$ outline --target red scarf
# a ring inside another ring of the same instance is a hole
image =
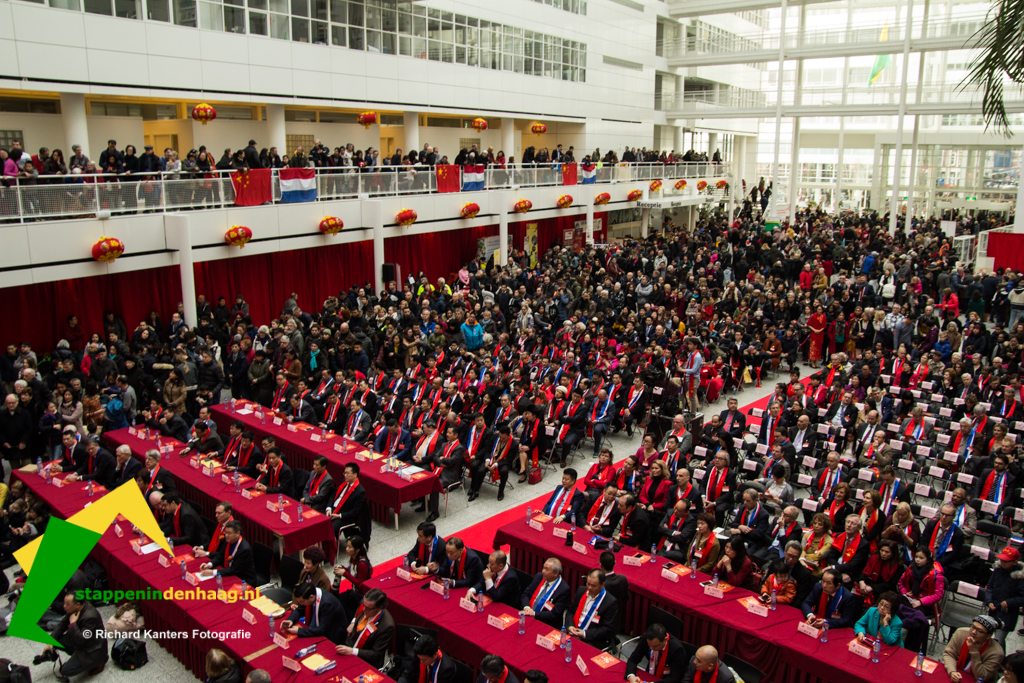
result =
[[[286,390],[290,387],[287,383],[283,386],[278,388],[275,392],[273,403],[273,409],[279,409],[279,405],[281,401],[284,398]]]
[[[492,453],[488,460],[488,465],[491,466],[506,459],[512,443],[512,439],[510,437],[499,454],[497,450],[501,443],[500,439],[496,439],[495,445],[492,449]],[[498,470],[496,469],[492,476],[494,481],[500,481],[500,476]]]
[[[575,414],[582,405],[582,401],[575,403],[570,403],[566,410],[566,417],[573,418]],[[560,444],[566,437],[572,426],[571,424],[565,424],[560,429],[558,435],[558,440]]]
[[[439,649],[436,656],[437,658],[432,666],[433,668],[432,683],[436,683],[442,658],[442,653]],[[421,661],[419,664],[419,676],[418,683],[428,683],[428,674],[427,665]]]
[[[213,534],[208,550],[210,553],[214,552],[219,545],[222,538],[224,538],[223,529],[223,524],[219,523],[218,524]],[[233,516],[231,516],[228,521],[233,521]]]
[[[146,491],[147,496],[155,487],[157,483],[157,473],[161,470],[161,465],[158,463],[150,473],[149,485]]]
[[[966,638],[960,649],[957,661],[956,667],[958,671],[964,671],[970,662],[971,659],[968,646]],[[981,649],[979,655],[983,655],[991,642],[990,638]]]
[[[270,487],[275,487],[278,485],[278,481],[279,473],[283,465],[283,460],[275,468],[271,468],[267,470],[267,474],[269,474]]]
[[[842,561],[847,564],[854,557],[861,541],[862,535],[858,533],[852,541],[847,544],[847,534],[844,532],[836,537],[833,544],[841,548]]]
[[[328,474],[326,469],[318,476],[311,478],[309,486],[309,494],[310,498],[316,495],[321,484]]]
[[[716,683],[720,665],[719,663],[711,674],[711,675],[708,679],[707,683]],[[703,674],[704,672],[697,670],[694,676],[694,683],[703,683]]]
[[[678,519],[678,521],[674,512],[668,521],[668,527],[673,531],[679,531],[679,525],[685,520],[685,516]],[[667,542],[667,536],[663,536],[660,540],[657,547],[660,551],[664,547]]]
[[[699,557],[698,566],[702,566],[706,564],[707,558],[713,548],[716,538],[713,532],[710,532],[707,539],[705,541],[703,547],[699,549]],[[693,542],[691,544],[688,559],[692,562],[697,546],[698,537],[695,537]]]
[[[728,467],[720,471],[714,467],[708,481],[707,496],[709,502],[715,501],[722,493],[725,482],[726,483]]]
[[[364,607],[361,603],[355,615],[357,622],[356,630],[360,632],[353,647],[357,649],[363,647],[369,638],[376,630],[383,613],[383,610],[376,615],[372,620],[368,620]]]
[[[224,568],[229,568],[232,560],[239,547],[242,540],[241,536],[240,536],[233,549],[228,546],[226,552],[224,563]]]
[[[341,401],[337,401],[332,404],[328,404],[328,408],[325,412],[325,417],[324,422],[327,424],[334,422],[341,405]]]
[[[636,508],[634,506],[622,517],[621,524],[620,538],[623,539],[632,537],[631,531],[629,528],[629,522],[633,513]]]
[[[179,503],[178,507],[175,511],[173,518],[173,523],[176,537],[181,537],[182,533],[180,523],[180,515],[182,504]]]
[[[669,648],[670,635],[666,634],[664,645],[660,653],[656,653],[652,649],[649,654],[649,672],[659,678],[664,676]]]
[[[350,483],[346,483],[344,487],[339,494],[334,503],[334,510],[336,514],[344,505],[347,500],[359,485],[358,477],[357,479]]]
[[[587,522],[591,527],[604,523],[615,508],[616,502],[617,501],[613,500],[605,506],[604,496],[602,495],[595,502],[589,512],[587,518]]]
[[[467,552],[465,546],[460,557],[458,561],[458,570],[453,578],[456,580],[462,580],[465,576]]]
[[[834,499],[830,505],[827,513],[833,525],[837,524],[836,523],[836,519],[837,505],[839,505],[840,507],[845,506],[845,499],[840,505],[840,501]]]

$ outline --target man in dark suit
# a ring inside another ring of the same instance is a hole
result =
[[[502,657],[494,654],[490,654],[481,659],[480,672],[474,683],[519,683],[518,678],[509,669]]]
[[[568,607],[572,594],[570,587],[562,578],[562,565],[559,559],[551,557],[544,562],[541,572],[536,575],[520,596],[523,613],[555,628],[561,628],[565,609]]]
[[[552,492],[551,496],[542,509],[543,513],[552,517],[556,524],[568,518],[570,514],[575,515],[578,520],[582,512],[582,507],[584,503],[584,495],[576,488],[577,472],[572,468],[568,468],[563,471],[561,485]]]
[[[226,450],[224,460],[227,471],[236,471],[251,478],[256,478],[259,474],[258,466],[262,464],[264,456],[254,444],[254,434],[247,429],[240,436],[235,446]]]
[[[160,465],[161,459],[160,453],[155,449],[150,449],[146,454],[144,463],[145,471],[139,471],[143,479],[146,483],[146,487],[143,491],[144,495],[148,498],[153,491],[158,491],[164,494],[175,491],[176,487],[173,477],[170,472],[165,469]]]
[[[223,451],[225,447],[219,435],[211,430],[205,422],[197,420],[194,426],[195,437],[179,452],[179,455],[185,456],[193,452],[197,452],[202,455],[212,454],[214,457]]]
[[[428,635],[424,635],[417,640],[413,647],[414,656],[409,662],[398,678],[397,683],[419,683],[424,680],[433,683],[456,683],[457,669],[455,663],[448,655],[441,652],[435,637]]]
[[[371,416],[367,412],[363,410],[358,401],[354,400],[349,402],[348,413],[345,424],[343,434],[350,439],[359,443],[363,443],[370,436],[372,427],[372,421]]]
[[[704,511],[713,513],[719,526],[723,524],[726,512],[732,508],[734,500],[734,493],[736,489],[736,474],[729,465],[728,454],[723,450],[715,454],[713,467],[705,475],[703,482],[703,489]]]
[[[620,532],[612,537],[613,539],[623,545],[630,546],[645,551],[651,548],[649,520],[645,511],[636,505],[636,497],[630,493],[619,498],[618,507],[621,517]]]
[[[86,460],[87,456],[84,445],[78,443],[77,432],[72,426],[70,429],[65,429],[62,435],[62,444],[60,454],[54,465],[51,465],[51,472],[55,473],[66,472],[73,472]]]
[[[603,490],[602,495],[582,518],[580,525],[584,530],[607,538],[611,537],[621,517],[618,508],[618,487],[613,483],[609,483]]]
[[[501,549],[489,554],[487,568],[483,570],[481,578],[468,594],[470,598],[484,594],[488,596],[492,601],[502,603],[514,607],[518,607],[518,598],[520,593],[517,574],[509,567],[506,554]]]
[[[385,657],[394,636],[395,624],[393,617],[387,610],[387,596],[379,589],[370,589],[363,598],[362,604],[348,626],[345,644],[336,646],[337,653],[343,655],[356,655],[375,668],[379,669],[383,668]]]
[[[286,413],[296,421],[300,421],[309,424],[313,424],[317,423],[315,410],[311,404],[296,393],[291,396],[289,400],[290,405]]]
[[[483,564],[475,553],[470,552],[461,539],[457,537],[450,537],[445,545],[445,557],[437,567],[435,574],[439,579],[448,579],[453,582],[452,587],[459,588],[475,586],[483,580]]]
[[[320,428],[325,429],[333,433],[343,433],[348,415],[347,410],[340,400],[338,396],[334,391],[328,390],[325,401],[321,408],[317,411],[317,424]]]
[[[700,680],[707,681],[715,681],[715,683],[734,683],[736,679],[734,674],[728,666],[720,661],[718,652],[713,646],[707,645],[699,648],[690,661],[683,679],[683,683],[692,683],[697,680],[698,671],[700,675]]]
[[[511,431],[507,425],[502,425],[497,430],[497,436],[492,442],[478,449],[470,467],[472,474],[472,478],[469,495],[469,501],[473,501],[479,496],[479,492],[486,476],[497,476],[499,485],[497,500],[504,500],[504,492],[509,474],[510,464],[512,460],[518,452],[518,447],[515,440],[511,436]]]
[[[283,462],[280,450],[274,446],[267,453],[267,461],[256,468],[261,472],[254,488],[268,494],[280,494],[291,498],[293,494],[293,474],[291,469]]]
[[[60,668],[60,679],[66,682],[69,677],[85,672],[91,675],[100,674],[109,658],[107,638],[99,636],[104,629],[104,623],[98,611],[90,602],[79,599],[74,592],[68,592],[64,598],[64,615],[51,635],[60,643],[60,649],[71,656]],[[56,661],[57,656],[53,645],[44,645],[44,657]],[[84,634],[97,634],[96,637],[88,637]]]
[[[848,587],[852,587],[856,578],[861,574],[867,563],[870,550],[870,543],[861,533],[863,524],[860,517],[855,514],[851,514],[846,517],[844,531],[835,535],[832,547],[826,557],[826,563],[838,572],[843,584]]]
[[[585,437],[588,414],[585,404],[582,399],[584,393],[579,389],[575,389],[572,393],[572,400],[564,405],[561,413],[558,417],[558,426],[555,433],[556,444],[552,449],[551,459],[552,463],[556,456],[556,451],[560,452],[558,456],[561,467],[565,467],[568,453],[572,448],[574,444],[580,441]]]
[[[778,430],[779,426],[781,407],[780,403],[773,401],[768,407],[768,411],[761,419],[761,423],[758,434],[757,444],[766,446],[770,448],[774,445],[775,439],[772,433]]]
[[[133,457],[130,447],[126,445],[121,445],[115,450],[116,466],[114,471],[113,484],[112,488],[116,488],[129,481],[133,481],[142,468],[142,463]]]
[[[992,501],[1001,509],[1009,499],[1009,492],[1013,490],[1016,480],[1008,469],[1009,465],[1008,456],[1002,452],[997,452],[993,459],[993,467],[983,471],[980,477],[976,478],[974,497],[984,501]]]
[[[812,590],[810,594],[802,604],[802,611],[808,623],[819,630],[826,621],[831,629],[853,627],[857,619],[857,603],[859,596],[841,586],[841,574],[833,568],[824,570],[820,581]]]
[[[686,498],[680,498],[675,503],[672,509],[668,510],[658,527],[657,532],[658,537],[657,546],[658,554],[680,563],[684,562],[684,555],[689,544],[696,535],[697,520],[690,512],[691,502]]]
[[[605,649],[611,644],[617,634],[614,629],[618,605],[614,596],[607,592],[605,585],[605,573],[600,569],[593,569],[587,575],[586,586],[578,589],[566,613],[566,621],[569,625],[568,632],[572,637],[587,643],[599,649]]]
[[[301,583],[293,591],[293,601],[296,606],[290,615],[281,625],[281,632],[302,637],[325,637],[336,645],[343,642],[348,621],[344,608],[336,597],[328,591],[309,583]],[[298,621],[305,618],[304,626],[300,626]]]
[[[337,489],[333,500],[328,506],[335,535],[344,529],[347,536],[354,534],[361,535],[365,540],[369,540],[370,520],[366,503],[366,494],[358,479],[360,469],[358,464],[354,462],[345,464],[344,480]]]
[[[154,423],[149,426],[156,428],[162,434],[183,442],[189,442],[189,426],[182,417],[169,408],[165,408],[162,412],[159,417],[152,420],[146,424]]]
[[[185,504],[179,493],[173,492],[164,495],[161,502],[163,513],[161,528],[168,540],[175,545],[204,546],[208,539],[202,519],[190,506]]]
[[[844,429],[848,437],[856,422],[858,412],[856,407],[853,403],[853,394],[849,392],[845,392],[842,399],[834,401],[828,409],[824,418],[824,422],[830,426],[832,430]]]
[[[874,438],[874,434],[880,429],[884,429],[880,423],[880,416],[877,410],[872,410],[867,413],[865,422],[857,426],[855,432],[853,446],[854,455],[858,460],[866,449],[871,445]]]
[[[92,481],[105,487],[110,491],[114,486],[117,464],[114,456],[104,449],[100,449],[98,437],[90,436],[83,439],[85,446],[85,456],[73,473],[68,477],[68,481]]]
[[[622,403],[621,419],[623,428],[627,431],[627,435],[632,436],[632,427],[644,418],[646,407],[652,391],[645,387],[642,377],[638,373],[631,388],[621,397]]]
[[[727,432],[734,438],[742,438],[746,425],[746,416],[738,410],[738,402],[736,398],[729,398],[727,402],[728,409],[721,412],[720,417],[723,424],[723,429]]]
[[[817,438],[817,433],[812,426],[810,417],[805,414],[798,417],[796,426],[791,429],[789,434],[789,438],[795,453],[793,460],[797,461],[801,460],[804,456],[813,455]]]
[[[240,522],[233,520],[223,524],[224,545],[218,545],[218,549],[207,556],[209,562],[201,565],[201,569],[206,577],[218,572],[223,576],[237,576],[251,586],[255,586],[258,582],[252,548],[241,536],[241,526]]]
[[[835,488],[840,482],[847,482],[848,476],[841,470],[838,452],[832,451],[827,455],[825,468],[816,474],[812,482],[811,491],[811,498],[826,504],[831,502]]]
[[[799,544],[802,539],[802,529],[799,523],[800,511],[797,507],[791,505],[784,508],[771,527],[767,536],[767,545],[750,554],[755,563],[761,564],[782,559],[785,553],[787,545],[790,541],[795,541]]]
[[[534,460],[538,462],[545,457],[548,447],[547,436],[544,423],[538,414],[539,408],[535,408],[527,411],[524,415],[523,429],[519,448],[520,472],[519,483],[526,482],[528,474]]]
[[[437,535],[435,524],[429,522],[422,522],[416,528],[417,542],[407,556],[411,566],[418,574],[428,574],[439,565],[446,558],[445,547],[445,539]]]
[[[396,419],[390,418],[387,422],[387,428],[379,433],[374,444],[376,452],[389,456],[394,456],[397,460],[411,464],[413,455],[412,440],[411,434],[400,426]]]
[[[745,542],[748,552],[753,552],[768,544],[769,518],[767,509],[760,505],[757,492],[753,489],[748,488],[743,493],[743,505],[737,510],[732,522],[733,526],[727,533],[732,536],[741,536]]]
[[[658,679],[667,683],[681,683],[687,667],[686,649],[678,638],[670,636],[663,625],[655,623],[649,626],[644,635],[644,642],[638,644],[626,663],[626,680],[630,683],[640,683],[642,679],[635,675],[643,659],[656,660],[654,665],[655,675]]]
[[[447,441],[438,449],[430,460],[425,460],[421,466],[428,471],[436,474],[442,486],[446,489],[461,480],[466,451],[458,439],[458,428],[450,425],[446,430]],[[426,503],[422,502],[416,511],[430,510],[426,522],[434,522],[439,516],[439,492],[435,490],[431,492]]]
[[[301,495],[301,502],[306,505],[322,513],[326,511],[326,507],[334,500],[335,485],[327,469],[329,460],[323,455],[314,458],[313,469],[304,490]]]

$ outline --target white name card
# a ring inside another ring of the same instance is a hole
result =
[[[133,544],[132,545],[133,551],[138,555],[142,555],[141,547],[141,543],[135,543]]]
[[[398,568],[396,571],[397,577],[406,581],[410,581],[412,580],[410,572],[402,568]]]
[[[336,452],[343,453],[345,449],[344,449],[343,445],[339,443],[334,445],[334,449]]]
[[[755,448],[755,452],[761,455],[768,455],[768,446],[765,444],[757,444]]]
[[[201,464],[198,458],[191,458],[189,461],[190,466],[194,469],[199,469],[201,465]]]
[[[550,651],[554,651],[556,647],[556,643],[555,643],[542,635],[538,634],[536,637],[536,644]],[[491,618],[495,619],[503,625],[499,628],[503,628],[504,623],[500,620],[495,617],[489,617],[489,624]]]
[[[804,456],[802,460],[802,464],[807,467],[814,468],[817,466],[817,461],[814,457],[810,456]]]
[[[655,395],[662,395],[663,391],[663,387],[655,387],[653,391],[654,396]]]
[[[702,446],[696,446],[694,450],[695,455],[702,458],[705,458],[707,454],[707,449]]]
[[[1016,508],[1014,511],[1013,517],[1015,521],[1024,522],[1024,508]]]
[[[805,499],[801,505],[802,509],[810,511],[817,511],[818,504],[816,500],[812,499]]]
[[[277,512],[278,510],[277,504],[273,501],[268,500],[267,503],[267,509],[272,512]]]
[[[252,499],[252,494],[250,490],[248,489],[244,489],[241,493],[242,497],[247,500]]]
[[[243,620],[252,625],[256,625],[256,619],[253,613],[243,607],[242,616]]]
[[[202,472],[203,476],[205,476],[209,477],[213,476],[213,470],[211,467],[205,466],[203,467],[202,468]]]
[[[942,478],[948,471],[940,467],[934,466],[928,467],[928,472],[929,476]]]
[[[582,656],[578,655],[576,661],[577,668],[578,668],[583,676],[589,676],[589,672],[585,663]]]
[[[704,587],[704,594],[717,599],[721,599],[724,595],[722,590],[716,586],[708,585]]]
[[[555,427],[553,426],[546,426],[545,431],[548,436],[554,436],[555,432]]]
[[[500,630],[505,630],[507,626],[504,620],[492,614],[488,616],[487,621],[488,624]]]
[[[998,504],[992,501],[986,501],[982,501],[981,506],[982,511],[989,514],[998,514]]]
[[[537,531],[543,531],[544,528],[542,523],[536,520],[531,520],[529,526]]]
[[[880,375],[881,379],[886,383],[891,383],[891,375]]]
[[[930,486],[926,484],[919,484],[914,485],[914,493],[921,496],[928,497],[931,492]]]
[[[283,424],[283,420],[279,417],[275,417],[273,420],[273,424],[277,426],[279,426]]]
[[[929,456],[930,451],[929,447],[925,446],[917,446],[916,450],[916,454],[920,456]]]
[[[310,439],[313,442],[319,443],[323,440],[320,434],[319,434],[315,432],[311,432]]]
[[[281,514],[280,518],[282,522],[286,524],[290,524],[291,523],[291,519],[290,517],[287,513],[282,511]]]
[[[959,457],[958,453],[951,451],[945,451],[940,457],[941,460],[953,463],[955,463],[958,461]]]
[[[130,435],[135,436],[137,435],[137,431],[136,428],[132,427],[129,427],[129,431],[128,429]]]
[[[195,573],[188,572],[185,577],[187,582],[188,583],[193,586],[197,586],[199,582],[197,577]]]
[[[866,659],[870,659],[872,651],[855,640],[850,642],[849,647],[849,652]]]
[[[798,474],[797,479],[799,484],[803,486],[810,486],[812,483],[812,477],[807,474]]]
[[[706,475],[706,471],[700,468],[696,468],[693,477],[697,480],[702,480]]]
[[[119,538],[123,537],[123,531],[119,525],[115,524],[114,529],[115,535]]]
[[[952,409],[946,408],[939,408],[939,415],[943,417],[952,418]]]
[[[464,597],[460,599],[459,606],[467,611],[476,613],[477,608],[476,603],[469,599]]]
[[[675,583],[679,581],[679,575],[669,569],[663,568],[661,572],[661,577]]]
[[[577,541],[573,543],[573,550],[583,555],[588,555],[587,546],[583,543]]]
[[[444,592],[443,584],[439,582],[431,581],[430,586],[431,591],[443,596]]]
[[[643,563],[641,559],[637,557],[628,555],[623,558],[623,564],[630,566],[641,566]]]
[[[871,481],[874,477],[874,473],[872,470],[865,468],[859,470],[858,475],[858,479],[867,481]]]
[[[898,459],[898,467],[901,469],[912,470],[914,466],[914,461],[907,459]]]
[[[232,479],[227,473],[221,475],[222,483],[231,485],[230,484],[232,483]]]
[[[989,549],[977,546],[972,545],[971,549],[971,553],[981,558],[987,562],[991,553]]]
[[[904,445],[902,441],[893,441],[889,444],[895,451],[903,451],[903,447]]]
[[[974,476],[968,473],[964,472],[957,473],[957,483],[973,484],[974,480]]]
[[[947,429],[951,432],[960,432],[961,430],[961,426],[959,422],[951,422],[951,423]]]
[[[742,469],[748,471],[757,471],[757,462],[750,460],[744,460],[742,465]]]
[[[297,432],[298,430],[297,426],[293,424],[288,424],[286,429],[290,432]]]
[[[768,617],[768,608],[764,605],[752,602],[748,603],[747,609],[748,613],[749,613],[763,617]]]
[[[957,406],[961,405],[965,405],[965,400],[961,398],[954,398],[954,405]]]
[[[929,519],[934,518],[937,512],[937,508],[931,506],[927,506],[921,505],[921,514],[924,518]]]
[[[816,429],[817,433],[822,434],[827,434],[829,429],[829,424],[818,424]]]
[[[158,562],[162,567],[166,568],[170,566],[170,561],[167,556],[162,554],[158,554]]]
[[[828,409],[823,407],[819,407],[818,410],[818,417],[822,417],[826,415],[828,411]]]
[[[286,650],[288,649],[288,641],[283,635],[279,633],[275,633],[273,640],[274,644]]]
[[[564,539],[567,538],[568,530],[562,527],[555,526],[553,529],[553,534],[555,537]]]
[[[809,624],[805,621],[801,621],[798,625],[798,632],[804,634],[813,638],[818,638],[820,635],[820,630],[815,628]]]
[[[979,596],[981,589],[978,585],[965,582],[960,582],[958,585],[958,592],[964,595],[975,598]]]
[[[282,656],[282,666],[287,669],[291,670],[294,672],[300,671],[300,666],[297,661],[286,656]]]

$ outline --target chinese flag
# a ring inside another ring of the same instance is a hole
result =
[[[436,168],[437,190],[439,193],[458,192],[461,190],[461,182],[459,165],[438,165]]]
[[[562,164],[563,185],[577,185],[577,164],[575,163]]]
[[[271,169],[254,169],[246,171],[237,171],[231,174],[231,178],[235,193],[235,205],[244,206],[255,206],[273,202],[271,182]]]

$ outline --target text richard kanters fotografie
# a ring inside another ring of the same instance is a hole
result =
[[[163,631],[143,629],[132,633],[132,637],[139,637],[153,639],[176,639],[180,640],[191,639],[204,639],[224,641],[230,639],[250,639],[253,635],[247,631],[238,630],[234,631],[213,631],[197,629],[180,631],[172,630]],[[94,631],[87,629],[81,632],[85,639],[98,638],[113,640],[121,637],[125,634],[119,632],[98,630]]]
[[[240,591],[220,590],[213,589],[207,590],[201,588],[179,589],[168,588],[162,591],[148,589],[123,591],[83,589],[75,592],[76,596],[79,600],[87,600],[92,602],[101,601],[105,603],[119,603],[123,600],[146,601],[175,600],[204,600],[234,603],[241,600],[248,601],[258,599],[261,595],[258,589],[247,589],[244,593]]]

